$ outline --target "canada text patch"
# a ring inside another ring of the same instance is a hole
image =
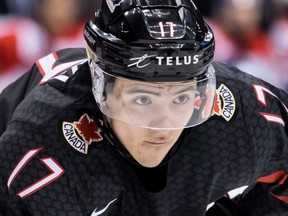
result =
[[[218,89],[217,88],[216,94],[213,113],[214,115],[221,116],[228,122],[231,120],[235,113],[236,109],[236,103],[235,98],[231,91],[223,84],[222,83]]]
[[[88,154],[88,146],[93,142],[98,142],[102,140],[103,140],[103,138],[101,134],[101,129],[95,124],[94,120],[90,118],[87,114],[83,114],[79,120],[80,121],[74,121],[73,123],[69,122],[63,122],[62,127],[63,133],[65,138],[70,145],[75,149],[80,152],[84,154]]]

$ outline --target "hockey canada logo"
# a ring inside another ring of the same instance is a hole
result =
[[[83,114],[79,120],[72,123],[68,122],[63,122],[62,127],[63,133],[65,138],[70,145],[75,149],[80,152],[84,154],[87,154],[89,145],[93,142],[99,142],[103,140],[103,138],[101,134],[101,130],[90,117],[86,114]]]
[[[213,115],[221,116],[228,122],[231,120],[235,113],[236,109],[236,103],[235,98],[231,91],[223,84],[222,83],[218,89],[217,89],[215,98],[214,105]]]

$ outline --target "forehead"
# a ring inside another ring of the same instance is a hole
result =
[[[122,89],[120,90],[128,91],[132,89],[153,89],[157,90],[157,89],[161,90],[174,91],[191,87],[196,87],[196,81],[192,80],[193,81],[179,82],[146,82],[134,80],[130,80],[122,78],[117,78],[115,81],[115,87],[119,90],[120,87]]]

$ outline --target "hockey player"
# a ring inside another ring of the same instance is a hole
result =
[[[212,31],[202,18],[192,1],[188,0],[155,1],[141,0],[124,0],[120,1],[104,0],[93,21],[88,22],[83,32],[88,48],[60,50],[39,60],[26,75],[3,91],[0,101],[1,114],[9,117],[1,121],[3,134],[0,139],[0,211],[2,215],[60,215],[159,216],[249,215],[254,216],[286,215],[288,209],[287,168],[288,143],[287,139],[288,99],[287,93],[263,81],[224,64],[213,62],[215,40]],[[232,200],[224,196],[228,191],[244,185],[249,186],[243,194]],[[215,205],[206,212],[207,205],[216,201]],[[16,92],[20,89],[22,94]]]

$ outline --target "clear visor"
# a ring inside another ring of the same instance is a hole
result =
[[[152,129],[163,130],[170,130],[181,129],[195,126],[202,123],[210,117],[212,112],[216,87],[215,70],[211,64],[202,79],[179,82],[148,82],[133,80],[112,76],[104,72],[96,63],[91,69],[93,84],[93,93],[100,110],[108,117],[112,119],[121,121],[134,126]]]

